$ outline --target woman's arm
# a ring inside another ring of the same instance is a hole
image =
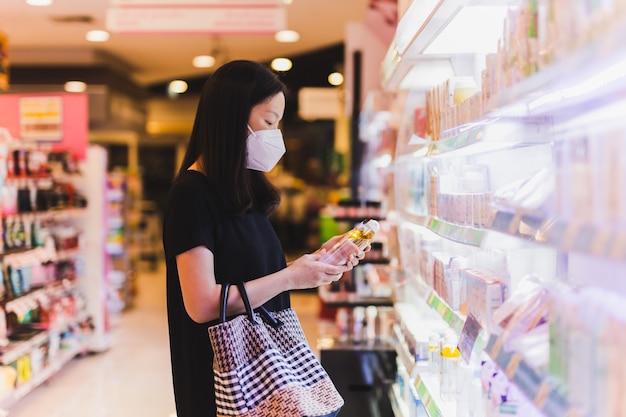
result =
[[[207,248],[203,246],[198,246],[177,256],[176,259],[185,309],[192,320],[201,324],[219,318],[219,310],[221,286],[216,283],[214,271],[214,260],[213,253]],[[258,307],[284,291],[300,289],[315,288],[321,285],[326,285],[341,278],[342,274],[353,267],[354,263],[342,266],[329,265],[318,261],[320,254],[309,254],[302,256],[291,263],[288,267],[269,275],[247,282],[246,288],[254,309]],[[227,314],[237,314],[245,311],[238,291],[229,291]]]

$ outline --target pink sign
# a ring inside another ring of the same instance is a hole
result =
[[[88,144],[88,99],[86,94],[62,93],[51,94],[42,93],[38,94],[0,94],[0,128],[6,128],[11,136],[17,140],[22,140],[24,116],[23,103],[33,100],[40,102],[46,98],[49,103],[60,99],[59,104],[62,108],[62,112],[54,116],[56,120],[60,120],[59,127],[61,136],[54,140],[53,149],[70,151],[77,160],[83,160],[86,156],[86,151]],[[29,140],[35,140],[32,136]]]
[[[194,6],[183,7],[165,7],[116,7],[107,9],[106,23],[107,29],[112,32],[133,33],[205,33],[256,34],[273,33],[286,28],[286,11],[284,7],[214,7]]]

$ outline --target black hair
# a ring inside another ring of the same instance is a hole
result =
[[[248,133],[247,126],[252,108],[280,93],[287,94],[287,88],[274,72],[260,63],[244,60],[236,60],[227,63],[216,70],[206,81],[201,94],[189,143],[177,178],[195,162],[199,160],[202,170],[206,175],[209,185],[217,194],[222,205],[230,212],[239,216],[256,207],[269,215],[280,202],[280,194],[262,172],[246,169],[246,141]]]

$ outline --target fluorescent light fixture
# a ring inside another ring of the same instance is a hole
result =
[[[425,59],[414,64],[399,84],[399,88],[405,90],[427,90],[442,83],[446,80],[454,76],[452,65],[448,59],[431,60]]]
[[[86,35],[86,39],[91,42],[105,42],[109,39],[110,35],[109,32],[102,30],[89,30]]]
[[[26,4],[33,6],[48,6],[52,4],[53,2],[53,0],[25,0]]]
[[[337,86],[342,85],[344,81],[344,77],[341,73],[337,72],[334,72],[328,75],[328,81],[330,85]]]
[[[195,57],[194,57],[192,62],[194,67],[199,68],[209,68],[214,66],[216,62],[216,60],[213,56],[207,55],[200,55]]]
[[[293,30],[282,30],[275,33],[275,40],[282,43],[290,43],[297,42],[300,38],[300,34],[297,32]]]
[[[447,55],[469,53],[492,53],[497,51],[498,41],[502,36],[505,19],[508,13],[510,6],[467,6],[462,8],[452,20],[430,44],[424,50],[423,54],[443,54]]]
[[[75,93],[80,93],[85,92],[87,88],[87,84],[81,81],[69,81],[64,84],[64,89],[66,92]]]
[[[169,83],[168,88],[168,92],[174,94],[181,94],[187,91],[188,87],[188,85],[185,81],[181,80],[174,80]]]
[[[275,58],[271,63],[271,67],[273,70],[282,72],[289,71],[292,67],[292,61],[287,58]]]

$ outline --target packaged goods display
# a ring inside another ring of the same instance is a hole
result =
[[[393,88],[411,85],[409,78],[440,58],[450,62],[454,76],[431,82],[429,87],[415,87],[424,97],[406,103],[399,129],[411,125],[412,133],[400,137],[395,158],[394,198],[397,221],[399,264],[403,277],[396,285],[397,321],[394,332],[398,361],[397,395],[405,405],[403,416],[578,416],[623,415],[626,406],[619,388],[626,380],[618,354],[625,348],[623,307],[626,289],[620,278],[626,271],[626,173],[626,147],[624,45],[626,10],[624,2],[593,4],[572,0],[523,1],[506,7],[503,29],[488,53],[478,50],[470,59],[458,52],[443,52],[435,59],[433,45],[471,5],[463,5],[458,15],[451,13],[452,3],[445,1],[425,14],[423,23],[414,27],[409,44],[392,43],[383,65],[383,79]],[[404,19],[416,19],[421,9],[412,2]],[[466,29],[454,38],[460,42],[474,30]],[[393,42],[410,38],[402,31]],[[483,12],[501,5],[481,5]],[[397,27],[407,32],[407,21]]]

